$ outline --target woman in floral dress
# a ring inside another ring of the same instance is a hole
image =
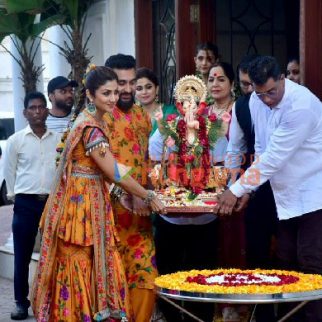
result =
[[[41,229],[43,233],[40,257],[32,291],[32,305],[37,321],[67,321],[71,322],[88,321],[131,321],[131,309],[128,303],[128,291],[125,275],[117,249],[118,239],[114,224],[109,194],[109,186],[105,180],[118,183],[122,188],[143,199],[152,210],[158,212],[163,210],[162,204],[151,191],[146,190],[130,176],[131,169],[116,162],[109,150],[108,133],[101,118],[107,112],[111,112],[118,98],[117,76],[110,68],[92,66],[86,77],[85,86],[89,104],[77,117],[68,136],[65,148],[59,164],[54,185],[43,214]]]

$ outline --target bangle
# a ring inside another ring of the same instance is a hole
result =
[[[124,191],[121,187],[114,185],[112,189],[111,190],[110,194],[111,198],[114,202],[118,201],[124,193]]]
[[[143,199],[143,201],[147,206],[151,206],[150,205],[155,196],[155,194],[152,190],[148,190],[147,196]]]

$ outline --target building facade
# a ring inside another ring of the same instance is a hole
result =
[[[288,59],[297,55],[300,59],[302,83],[307,86],[322,99],[322,29],[320,25],[322,18],[322,0],[165,0],[98,0],[93,4],[88,12],[85,29],[85,38],[91,33],[88,47],[92,62],[98,65],[104,64],[105,59],[109,56],[120,52],[136,56],[138,67],[146,66],[155,70],[161,81],[161,100],[168,103],[172,100],[171,94],[176,80],[183,75],[194,73],[194,63],[195,47],[199,42],[212,41],[218,45],[221,59],[230,63],[235,67],[244,54],[255,53],[276,56],[283,69]],[[0,110],[15,111],[15,118],[19,118],[24,94],[18,79],[19,70],[10,56],[0,49],[0,57],[3,67],[0,71]],[[45,68],[39,90],[46,92],[47,83],[49,79],[58,75],[69,75],[70,68],[55,46],[43,40],[40,60]],[[52,42],[62,45],[66,39],[59,27],[52,27],[44,34],[44,39],[49,38]],[[10,46],[9,40],[5,39],[6,45]],[[24,126],[20,121],[18,129]]]

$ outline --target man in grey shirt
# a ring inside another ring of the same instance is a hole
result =
[[[48,96],[51,103],[53,107],[49,110],[49,114],[46,123],[47,128],[54,131],[59,133],[63,133],[67,128],[72,115],[71,111],[74,104],[74,88],[78,86],[77,82],[73,80],[69,80],[62,76],[57,76],[49,81],[47,89],[48,91]]]

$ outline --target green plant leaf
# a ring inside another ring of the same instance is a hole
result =
[[[66,17],[60,14],[56,14],[58,15],[51,16],[44,20],[41,20],[39,23],[33,24],[32,28],[31,33],[32,36],[36,36],[40,34],[46,30],[48,28],[55,25],[59,25],[64,23],[66,19]]]
[[[6,36],[7,36],[9,35],[5,33],[1,33],[0,31],[0,44]]]
[[[30,14],[23,12],[16,14],[19,22],[17,26],[17,29],[15,33],[14,33],[22,42],[26,42],[29,37],[33,37],[32,33],[32,29],[34,24],[35,19],[35,15]]]
[[[202,155],[203,149],[204,148],[200,145],[197,145],[194,150],[194,154],[198,157]]]
[[[19,13],[24,12],[31,11],[35,14],[41,12],[41,8],[43,7],[44,0],[23,0],[25,1],[19,0],[7,0],[6,2],[7,6],[7,10],[9,14],[12,13]]]
[[[218,133],[221,129],[222,122],[218,120],[216,121],[211,123],[211,125],[208,134],[209,143],[210,145],[214,145],[218,139],[219,135],[219,133]]]
[[[187,199],[191,201],[195,199],[197,196],[198,195],[192,192],[190,192],[187,197]]]
[[[62,0],[60,1],[64,8],[66,8],[71,20],[73,26],[79,25],[79,21],[78,8],[80,4],[81,1],[75,0]],[[81,20],[81,17],[80,18]]]
[[[200,157],[196,157],[198,158],[195,158],[193,162],[193,166],[194,168],[198,168],[200,165]]]
[[[0,18],[0,33],[3,33],[8,35],[17,32],[20,28],[19,21],[17,15],[11,14],[10,15],[8,14],[2,15],[1,13]]]

